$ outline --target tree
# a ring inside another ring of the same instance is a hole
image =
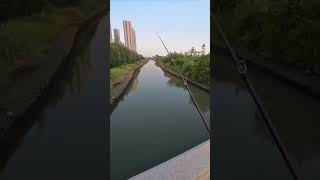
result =
[[[195,54],[195,50],[196,51],[194,47],[192,47],[190,51],[191,56],[193,56]]]
[[[203,43],[202,48],[202,55],[205,55],[205,49],[206,51],[205,47],[205,43]]]
[[[132,51],[120,44],[116,43],[110,43],[110,66],[111,68],[119,66],[130,63],[133,63],[143,58],[144,57]]]

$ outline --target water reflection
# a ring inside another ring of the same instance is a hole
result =
[[[213,127],[215,127],[215,145],[212,151],[215,151],[215,160],[213,165],[216,169],[215,177],[224,179],[245,178],[266,180],[269,179],[293,179],[287,168],[279,151],[274,144],[274,142],[262,119],[252,98],[244,86],[235,68],[230,55],[226,52],[216,50],[214,58],[213,83],[213,112],[214,116]],[[233,174],[228,171],[230,168],[234,169]]]
[[[258,68],[251,66],[249,74],[257,90],[257,92],[261,97],[264,104],[267,108],[270,116],[280,136],[292,157],[294,157],[305,179],[312,179],[316,177],[320,178],[320,172],[317,170],[320,163],[320,134],[318,130],[320,126],[320,114],[319,110],[320,104],[320,99],[313,97],[290,85],[272,76],[267,76]]]
[[[128,95],[130,93],[135,91],[138,87],[139,82],[139,78],[137,78],[138,73],[139,75],[140,69],[138,69],[134,75],[132,80],[129,85],[125,94]],[[124,99],[123,97],[122,100]]]
[[[27,113],[25,117],[20,121],[25,121],[25,123],[21,123],[13,127],[10,131],[10,135],[9,142],[3,142],[2,146],[8,148],[2,148],[0,152],[1,163],[0,168],[2,170],[5,168],[6,164],[14,153],[16,149],[23,145],[24,141],[24,136],[28,133],[31,128],[37,129],[37,134],[43,134],[47,126],[46,109],[49,108],[56,108],[61,100],[66,96],[76,93],[80,92],[83,85],[83,81],[89,70],[91,66],[91,63],[89,59],[89,51],[84,51],[76,58],[71,60],[63,69],[68,69],[67,71],[63,70],[59,73],[56,81],[54,86],[50,87],[49,91],[35,107],[34,109]],[[9,155],[6,154],[6,150]]]
[[[137,77],[138,73],[139,75],[140,69],[137,69],[133,76],[132,80],[130,81],[128,85],[124,90],[124,92],[122,96],[121,96],[115,101],[111,104],[111,111],[110,115],[112,113],[119,103],[123,101],[127,95],[136,90],[138,86],[139,82],[139,79]]]
[[[111,179],[126,179],[163,162],[203,142],[209,138],[205,128],[201,121],[196,109],[190,101],[188,92],[181,85],[181,80],[176,77],[164,72],[162,69],[156,66],[154,61],[150,61],[143,66],[119,103],[111,115],[110,129],[111,171]],[[208,111],[209,103],[209,94],[194,86],[193,90],[197,95],[196,99],[200,97],[203,98],[199,102],[203,108],[206,119],[210,120],[210,111]]]
[[[202,112],[209,112],[210,110],[210,100],[208,97],[208,93],[206,92],[201,90],[193,85],[189,83],[188,85],[191,91],[199,106]],[[163,71],[163,75],[168,78],[167,84],[171,87],[175,87],[180,88],[186,90],[183,82],[181,79],[165,71]],[[194,104],[191,97],[189,95],[189,103],[193,105],[195,105]]]
[[[268,112],[274,125],[287,149],[296,162],[299,167],[298,169],[303,176],[303,179],[311,179],[320,178],[320,174],[318,170],[320,162],[320,134],[318,130],[320,126],[319,120],[320,116],[319,108],[320,106],[320,100],[310,96],[296,88],[282,81],[249,64],[249,78],[251,79],[256,90]],[[213,102],[216,104],[215,123],[216,129],[221,128],[221,134],[226,133],[228,127],[234,125],[235,122],[230,119],[235,119],[242,122],[233,130],[233,134],[245,134],[240,131],[250,131],[250,134],[239,139],[242,143],[244,140],[252,142],[251,148],[264,148],[271,152],[265,153],[261,151],[257,153],[270,158],[262,161],[260,156],[253,159],[249,149],[242,153],[249,159],[251,163],[256,163],[258,167],[271,169],[272,170],[268,175],[272,174],[279,179],[276,173],[281,174],[285,173],[286,169],[282,168],[281,173],[273,161],[279,161],[283,163],[282,158],[275,147],[274,142],[269,132],[266,128],[263,120],[254,103],[244,87],[233,65],[230,55],[226,52],[217,50],[215,53],[215,64],[217,68],[214,71],[215,86],[216,98]],[[240,174],[244,176],[249,175],[252,171],[244,168]],[[235,144],[236,136],[233,136],[234,140],[230,140],[230,143]],[[261,175],[256,178],[266,178],[266,175]],[[220,142],[219,138],[216,138],[216,145]],[[224,106],[225,103],[229,103],[229,106]],[[223,152],[220,157],[226,156]],[[231,115],[228,114],[224,111],[228,111]],[[220,149],[217,145],[215,149]],[[255,140],[259,137],[259,141]]]
[[[189,85],[189,87],[193,95],[196,100],[198,105],[200,108],[202,112],[209,112],[210,110],[210,99],[208,99],[207,93],[203,91],[199,91],[195,89],[197,88],[191,85]],[[191,97],[189,97],[189,102],[190,104],[194,104]]]
[[[98,26],[88,27],[93,33],[86,36],[78,41],[81,42],[69,58],[67,62],[55,77],[54,82],[47,92],[30,112],[17,124],[11,129],[10,140],[0,148],[1,171],[0,176],[1,179],[21,179],[25,178],[32,179],[97,179],[105,178],[106,164],[105,166],[106,149],[105,126],[106,92],[106,88],[102,82],[106,82],[104,71],[106,55],[104,55],[106,47],[104,40],[106,37],[106,17]],[[78,163],[80,158],[84,163]]]

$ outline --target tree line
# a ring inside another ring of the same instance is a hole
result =
[[[234,45],[245,47],[254,53],[268,57],[274,60],[278,60],[282,63],[289,65],[294,65],[306,68],[312,71],[317,67],[320,67],[320,1],[318,0],[230,0],[226,1],[220,0],[216,0],[215,13],[223,29]]]
[[[185,76],[191,79],[206,85],[210,85],[210,53],[206,53],[205,50],[205,44],[203,44],[202,49],[201,51],[197,51],[194,47],[190,50],[183,53],[179,53],[175,52],[171,53],[172,56],[181,73]],[[174,70],[175,70],[175,68],[173,63],[168,55],[166,56],[160,56],[156,55],[155,57],[156,61],[158,61],[168,67]]]
[[[0,0],[0,23],[4,21],[6,21],[12,18],[16,18],[20,17],[29,16],[33,14],[38,13],[42,11],[51,6],[58,7],[79,6],[84,9],[90,7],[98,6],[97,5],[97,3],[103,3],[103,0]]]
[[[133,51],[132,51],[121,44],[117,43],[110,43],[110,68],[111,68],[135,62],[140,60],[143,59],[143,56],[138,54]]]

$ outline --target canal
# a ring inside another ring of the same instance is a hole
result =
[[[127,179],[142,172],[168,160],[209,139],[209,136],[190,98],[188,93],[180,79],[164,71],[152,60],[142,67],[129,86],[122,99],[112,113],[110,120],[110,166],[111,180]],[[208,125],[210,125],[210,94],[194,86],[189,85],[204,115]]]
[[[10,180],[31,179],[35,180],[72,179],[106,179],[107,163],[106,165],[107,153],[106,155],[107,147],[106,131],[107,125],[107,95],[106,91],[107,87],[106,70],[107,55],[106,51],[107,47],[107,30],[108,18],[104,17],[97,25],[92,28],[92,33],[86,36],[86,41],[82,41],[83,45],[68,62],[61,71],[53,84],[49,89],[47,93],[39,102],[14,129],[16,131],[12,137],[10,146],[6,147],[1,147],[0,162],[0,180]]]
[[[216,179],[231,179],[237,177],[255,179],[292,179],[280,153],[277,148],[260,115],[255,104],[242,82],[239,75],[236,71],[229,53],[220,49],[214,49],[214,66],[212,78],[214,93],[212,93],[212,98],[214,119],[212,123],[215,130],[213,152],[215,153],[213,165]],[[320,179],[319,165],[320,163],[320,121],[320,113],[319,109],[320,105],[320,100],[305,93],[298,89],[250,64],[249,65],[249,77],[268,112],[276,129],[280,136],[290,155],[295,162],[298,170],[303,179],[307,180],[316,179]]]

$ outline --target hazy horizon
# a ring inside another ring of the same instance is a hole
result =
[[[170,51],[184,52],[190,50],[193,46],[198,50],[200,50],[203,43],[206,44],[207,53],[210,49],[210,0],[174,0],[168,1],[152,0],[111,0],[110,5],[110,16],[112,32],[113,36],[113,29],[120,29],[120,39],[124,44],[123,20],[130,20],[136,32],[137,50],[138,53],[144,56],[165,55],[166,52],[156,34],[158,32]]]

